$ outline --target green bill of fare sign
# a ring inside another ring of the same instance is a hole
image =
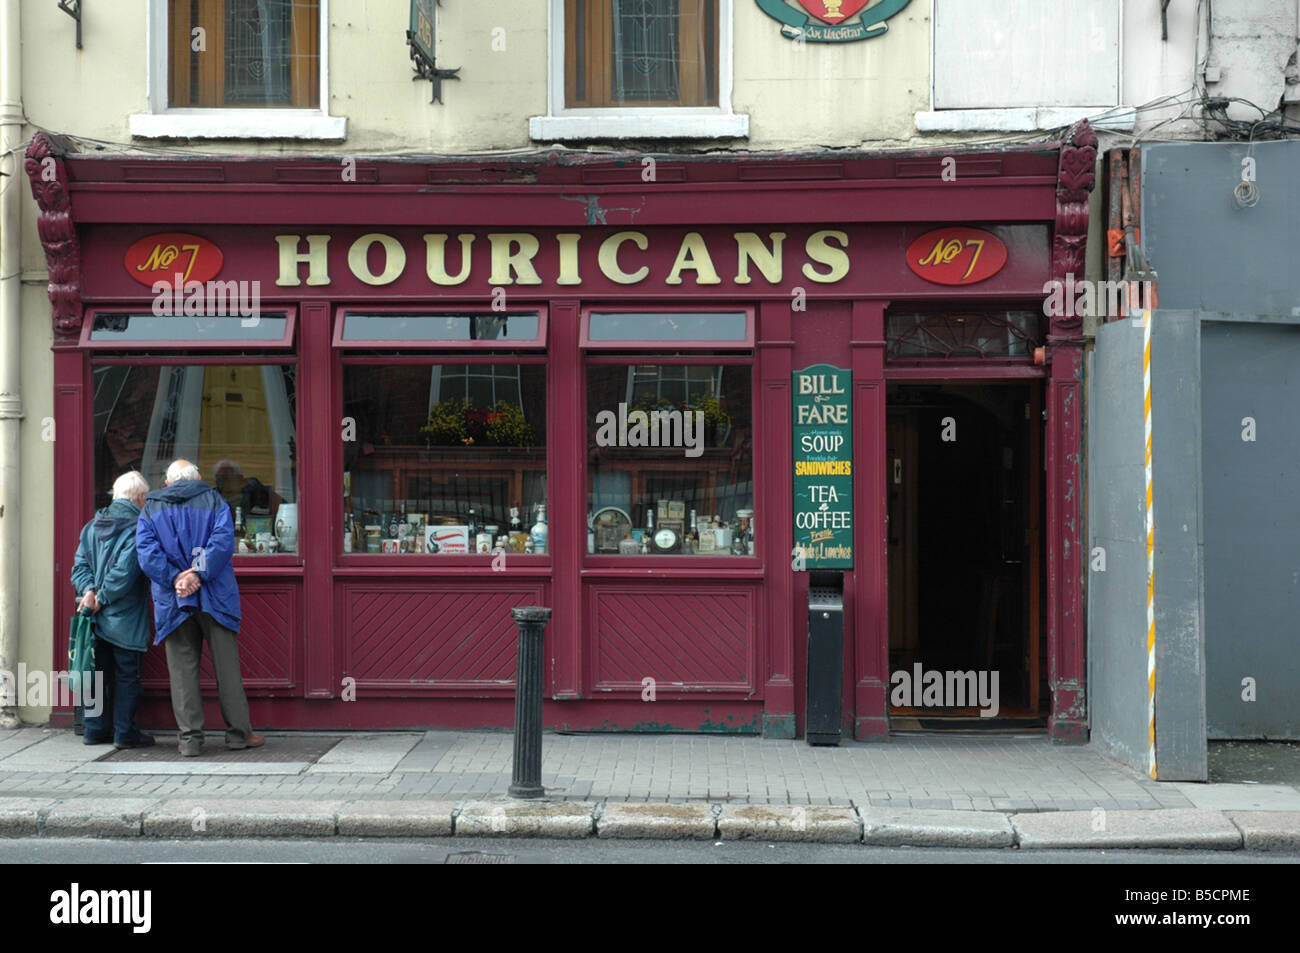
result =
[[[853,527],[851,372],[824,363],[793,372],[793,438],[794,556],[796,569],[848,569],[853,567],[852,531]]]

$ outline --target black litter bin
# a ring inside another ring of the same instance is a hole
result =
[[[808,636],[806,718],[805,735],[809,745],[838,745],[842,738],[842,689],[844,608],[842,572],[819,571],[810,574],[808,600]]]

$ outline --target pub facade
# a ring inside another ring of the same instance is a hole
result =
[[[546,724],[555,729],[803,734],[806,693],[808,570],[823,565],[844,572],[843,727],[851,737],[882,740],[901,719],[925,717],[922,694],[896,695],[894,672],[996,671],[1001,715],[1044,719],[1057,740],[1086,739],[1080,504],[1083,337],[1078,317],[1043,314],[1047,284],[1082,272],[1096,140],[1085,122],[1052,145],[940,152],[654,155],[652,180],[643,161],[541,150],[491,162],[446,156],[359,159],[349,180],[335,158],[97,155],[38,133],[26,155],[51,284],[55,441],[53,656],[60,659],[74,596],[67,582],[79,530],[128,468],[159,486],[168,461],[186,456],[231,504],[242,602],[241,659],[256,726],[275,729],[500,728],[512,723],[516,605],[554,609],[546,636]],[[149,652],[142,724],[170,725],[164,655]]]

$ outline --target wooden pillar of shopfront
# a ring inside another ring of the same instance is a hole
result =
[[[55,501],[53,522],[54,540],[54,578],[53,595],[54,627],[52,670],[67,669],[69,620],[77,607],[71,580],[71,573],[82,527],[94,513],[93,405],[90,386],[90,366],[85,354],[70,341],[56,341],[54,352],[53,496]],[[52,703],[50,727],[69,727],[73,722],[72,708],[59,708],[56,697]]]
[[[1046,350],[1052,367],[1047,386],[1047,584],[1048,674],[1052,697],[1049,733],[1054,741],[1080,743],[1087,741],[1086,666],[1082,586],[1084,565],[1082,531],[1082,359],[1084,343],[1080,319],[1071,308],[1051,316]],[[1097,139],[1085,120],[1074,127],[1062,145],[1059,163],[1052,255],[1052,279],[1065,283],[1069,275],[1078,281],[1084,277],[1089,195],[1094,183]]]
[[[759,402],[764,430],[764,454],[755,462],[761,469],[756,481],[756,528],[764,558],[766,618],[773,621],[767,628],[766,663],[762,728],[764,738],[796,738],[798,724],[795,684],[795,646],[804,644],[794,626],[803,616],[794,605],[794,587],[789,555],[793,547],[792,512],[791,377],[793,366],[792,312],[788,301],[763,302],[759,311],[758,353],[760,372]]]
[[[571,484],[586,470],[582,462],[587,452],[587,433],[583,411],[585,382],[579,348],[580,325],[578,301],[572,300],[553,301],[549,310],[550,362],[548,369],[548,451],[549,547],[551,562],[551,603],[553,614],[545,636],[545,654],[551,661],[548,679],[544,683],[551,698],[558,701],[581,699],[584,690],[582,561],[586,542],[585,532],[575,533],[573,529],[586,526],[587,485],[575,487]]]
[[[334,554],[340,550],[342,537],[340,493],[335,489],[342,475],[342,422],[337,416],[332,388],[333,362],[330,307],[328,301],[305,301],[300,307],[297,333],[299,344],[298,406],[300,446],[304,452],[298,466],[300,510],[298,552],[303,555],[303,697],[328,701],[340,694],[342,666],[335,642],[334,608],[332,599]]]
[[[855,553],[850,605],[846,605],[846,617],[852,618],[853,670],[853,735],[860,740],[885,741],[888,734],[888,615],[886,593],[887,545],[885,467],[886,394],[884,376],[885,332],[883,319],[887,302],[865,300],[853,302],[851,347],[853,376]]]

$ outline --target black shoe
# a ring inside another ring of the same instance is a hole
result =
[[[114,747],[119,750],[149,747],[155,745],[155,737],[144,732],[140,732],[136,739],[127,743],[114,743]]]
[[[90,746],[104,745],[112,743],[112,737],[100,738],[95,738],[88,736],[83,736],[83,745]]]

